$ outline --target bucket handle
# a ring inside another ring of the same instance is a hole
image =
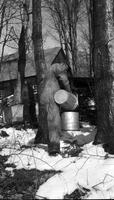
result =
[[[76,101],[73,107],[73,110],[79,105],[78,100],[78,94],[76,97],[74,94],[74,96],[76,100]]]

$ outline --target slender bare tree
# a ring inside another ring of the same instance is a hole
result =
[[[77,25],[79,14],[80,7],[82,0],[62,0],[58,1],[54,0],[45,0],[45,4],[51,14],[54,24],[59,36],[61,45],[65,51],[68,65],[71,67],[72,70],[76,75],[77,71]]]
[[[88,34],[87,32],[85,33],[84,31],[84,34],[86,34],[86,38],[85,38],[87,42],[89,45],[89,58],[90,72],[90,77],[93,77],[93,70],[92,55],[93,47],[92,40],[93,36],[92,32],[93,34],[92,30],[93,22],[93,16],[92,18],[93,14],[92,16],[93,11],[92,13],[93,7],[93,1],[91,0],[84,0],[87,13],[88,27]]]
[[[28,9],[29,11],[29,0],[24,0],[22,3],[23,7],[21,8],[23,8],[22,21],[22,26],[19,40],[18,45],[18,55],[19,53],[18,62],[18,69],[17,78],[17,82],[14,94],[15,100],[16,105],[18,103],[22,103],[22,99],[21,94],[22,96],[22,90],[24,82],[25,71],[26,61],[26,44],[27,32],[29,20]]]

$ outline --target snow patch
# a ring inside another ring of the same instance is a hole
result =
[[[49,179],[43,184],[39,188],[36,193],[36,199],[40,199],[39,195],[40,196],[50,199],[63,199],[66,194],[71,194],[75,189],[79,188],[79,186],[90,189],[90,192],[86,195],[86,199],[114,199],[114,156],[110,155],[107,156],[107,154],[104,150],[101,145],[94,146],[91,141],[88,143],[86,142],[83,147],[83,151],[76,157],[72,157],[64,158],[60,155],[54,157],[49,155],[45,147],[44,149],[39,146],[30,146],[30,141],[33,140],[36,134],[34,130],[30,129],[24,130],[17,130],[13,128],[4,128],[0,130],[6,131],[9,136],[4,138],[1,137],[0,142],[1,149],[0,154],[3,155],[10,155],[6,163],[15,164],[17,169],[25,168],[26,169],[33,169],[35,168],[39,170],[56,170],[56,171],[60,170],[62,172],[55,175]],[[80,141],[84,134],[87,138],[92,133],[90,129],[90,132],[85,129],[85,132],[80,131],[80,134],[78,133],[77,137],[80,135]],[[61,141],[61,149],[68,145]],[[13,176],[13,168],[7,168],[5,169],[11,171]],[[27,148],[23,147],[24,144]]]

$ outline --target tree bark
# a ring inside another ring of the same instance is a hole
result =
[[[18,47],[19,58],[18,59],[18,71],[17,78],[17,82],[14,94],[15,98],[15,103],[17,104],[22,102],[21,95],[22,88],[24,83],[24,77],[26,62],[26,54],[25,39],[25,29],[23,25],[22,27],[20,37]]]
[[[48,132],[47,119],[47,115],[46,111],[43,107],[40,102],[40,95],[42,86],[41,85],[42,80],[43,82],[44,73],[46,69],[46,67],[44,55],[43,49],[42,34],[42,24],[41,7],[41,0],[32,0],[32,14],[33,20],[32,35],[34,50],[34,56],[36,68],[37,76],[38,95],[39,112],[38,127],[38,132],[36,137],[37,142],[49,143],[48,142]]]
[[[93,68],[92,57],[93,45],[92,41],[93,35],[92,29],[93,23],[93,0],[85,0],[85,2],[87,13],[88,24],[89,34],[88,32],[89,36],[88,34],[89,42],[89,58],[90,72],[90,78],[94,77],[93,76]]]
[[[24,84],[25,71],[26,63],[26,44],[27,32],[29,19],[28,16],[29,4],[29,0],[23,0],[23,9],[22,22],[22,26],[19,40],[18,45],[18,52],[19,56],[18,60],[18,64],[17,81],[16,86],[14,94],[15,102],[16,104],[21,103],[22,103],[22,91]]]
[[[114,44],[110,44],[110,36],[113,35],[112,31],[113,27],[112,23],[112,19],[111,14],[112,16],[111,4],[112,0],[94,0],[93,3],[93,56],[93,60],[95,79],[95,98],[97,110],[97,133],[95,139],[94,144],[102,143],[103,144],[107,144],[103,146],[105,147],[108,143],[108,147],[107,151],[110,152],[114,152],[114,101],[114,71],[113,73],[114,65],[114,60],[112,56],[112,52],[114,48]],[[109,15],[109,8],[110,10],[110,18]],[[108,32],[111,31],[111,34]]]

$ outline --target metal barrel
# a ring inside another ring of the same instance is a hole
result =
[[[59,90],[55,93],[54,98],[55,102],[60,105],[60,106],[66,110],[75,110],[78,105],[78,97],[71,93],[66,91],[67,90]]]
[[[79,113],[77,112],[63,112],[61,116],[61,120],[62,130],[67,131],[74,131],[79,130]]]

